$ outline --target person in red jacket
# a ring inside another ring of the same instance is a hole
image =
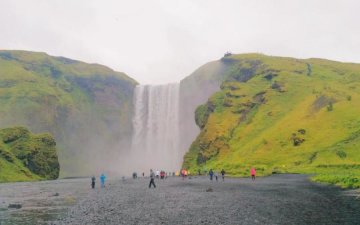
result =
[[[253,180],[255,180],[256,176],[256,171],[254,167],[252,167],[250,171],[252,179]]]

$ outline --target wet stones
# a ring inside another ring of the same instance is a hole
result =
[[[51,195],[51,197],[57,197],[61,194],[58,193],[54,193],[56,194]]]
[[[22,204],[18,203],[12,203],[8,205],[8,208],[11,209],[18,209],[22,208]]]

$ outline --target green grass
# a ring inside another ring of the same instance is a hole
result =
[[[90,64],[66,58],[50,56],[44,53],[23,51],[6,51],[0,50],[0,127],[24,126],[35,132],[48,132],[54,136],[59,145],[59,156],[63,175],[81,175],[85,170],[86,165],[77,162],[101,158],[104,154],[92,148],[95,143],[103,142],[102,148],[111,143],[120,142],[119,137],[124,139],[131,134],[132,103],[134,86],[138,83],[125,74],[97,64]]]
[[[189,152],[185,155],[183,166],[192,170],[225,169],[231,176],[249,176],[249,167],[256,166],[259,175],[268,175],[274,173],[298,173],[315,174],[313,180],[335,184],[345,187],[359,187],[359,174],[360,156],[359,148],[360,140],[358,136],[360,129],[360,64],[343,63],[319,59],[311,59],[303,60],[280,57],[272,57],[256,54],[243,54],[224,59],[231,62],[232,66],[226,73],[220,91],[214,94],[205,105],[211,104],[215,106],[214,112],[206,112],[202,106],[201,114],[197,112],[198,120],[203,121],[203,115],[209,114],[199,136],[193,143]],[[294,139],[304,140],[299,146],[294,146]],[[304,135],[298,130],[305,130]],[[330,104],[332,109],[328,110]]]
[[[50,179],[54,179],[58,178],[60,169],[55,144],[56,146],[55,140],[48,134],[41,134],[35,135],[30,133],[26,128],[20,127],[15,127],[13,128],[0,129],[0,182],[28,181]]]

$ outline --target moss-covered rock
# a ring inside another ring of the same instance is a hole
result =
[[[46,179],[57,179],[59,175],[60,169],[56,148],[56,143],[53,137],[49,134],[32,134],[30,131],[23,127],[15,127],[11,128],[0,129],[0,182],[17,181],[24,181]]]
[[[198,126],[202,129],[204,128],[207,121],[208,117],[212,111],[213,110],[210,104],[199,105],[195,112],[195,121]]]

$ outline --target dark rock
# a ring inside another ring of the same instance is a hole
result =
[[[279,92],[285,92],[284,88],[283,87],[280,83],[275,81],[271,86],[271,88],[278,91]]]
[[[304,129],[299,129],[298,132],[299,133],[304,135],[305,133],[306,135],[306,130]]]
[[[210,188],[206,189],[206,192],[213,192],[213,190],[210,186]]]
[[[269,81],[271,81],[274,77],[278,76],[278,75],[274,73],[270,73],[266,75],[265,74],[264,78]]]
[[[311,109],[315,112],[319,111],[321,109],[326,106],[329,106],[330,104],[331,102],[331,104],[336,103],[336,99],[334,99],[334,98],[323,95],[322,95],[318,97],[317,97],[315,101],[313,103],[311,107]]]
[[[223,105],[225,107],[232,107],[233,105],[232,101],[229,99],[225,99]]]
[[[266,91],[262,91],[258,93],[253,97],[253,98],[255,102],[262,104],[266,102],[266,100],[264,96],[266,93]]]
[[[298,137],[294,137],[293,140],[293,145],[295,146],[299,146],[306,140]]]
[[[13,204],[9,204],[8,208],[17,209],[18,209],[22,208],[22,204],[16,203],[11,203]]]

